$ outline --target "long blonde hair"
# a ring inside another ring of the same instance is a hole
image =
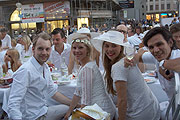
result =
[[[105,75],[104,79],[105,77],[105,82],[107,86],[107,90],[109,94],[110,92],[112,95],[116,95],[116,92],[113,88],[113,80],[111,76],[111,69],[113,64],[114,64],[124,57],[123,50],[124,52],[124,48],[125,47],[121,46],[121,51],[118,57],[112,62],[105,54],[103,50],[102,51],[103,56],[102,54],[103,65],[105,70]],[[104,47],[104,43],[105,43],[104,41],[102,48]]]
[[[10,61],[11,63],[11,68],[14,73],[20,66],[21,65],[19,52],[15,49],[13,48],[10,49],[7,50],[7,51],[11,57],[12,61]]]
[[[24,35],[22,38],[22,41],[26,44],[24,46],[24,50],[27,52],[29,49],[29,47],[32,43],[30,37],[28,35]]]

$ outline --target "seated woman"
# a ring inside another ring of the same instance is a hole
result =
[[[10,49],[8,49],[4,57],[4,61],[5,65],[4,63],[2,67],[3,69],[3,73],[7,73],[9,68],[10,69],[14,72],[21,66],[21,63],[19,53],[16,49],[12,48]]]
[[[72,52],[75,58],[80,64],[81,66],[79,70],[77,85],[76,91],[73,97],[73,99],[69,109],[65,116],[65,119],[68,119],[73,110],[77,105],[80,100],[81,100],[81,107],[83,107],[87,105],[92,105],[96,103],[98,105],[105,111],[111,114],[111,120],[114,118],[115,113],[116,109],[114,104],[107,92],[104,83],[103,78],[95,61],[92,61],[91,57],[92,51],[91,45],[89,39],[90,38],[85,35],[82,35],[81,33],[81,35],[72,41]]]
[[[23,45],[23,50],[21,52],[20,56],[23,61],[24,61],[24,58],[28,57],[29,59],[32,55],[32,46],[31,42],[32,44],[30,37],[28,35],[24,35],[21,40],[21,41],[18,42]]]
[[[123,43],[124,36],[122,33],[115,31],[110,31],[106,33],[102,35],[91,40],[93,45],[97,50],[102,52],[103,56],[103,63],[105,71],[105,79],[107,86],[107,88],[108,92],[114,95],[117,95],[117,104],[118,110],[119,120],[159,120],[160,116],[159,105],[157,100],[145,82],[143,77],[140,71],[137,66],[126,68],[124,66],[124,58],[125,56],[123,51],[125,46],[129,44]]]

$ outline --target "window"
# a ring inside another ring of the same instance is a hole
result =
[[[153,5],[150,5],[150,9],[152,12],[153,9]]]
[[[159,5],[156,5],[155,10],[159,10]]]
[[[151,3],[153,0],[150,0]]]
[[[170,9],[170,4],[167,4],[167,9]]]
[[[161,4],[161,10],[164,10],[164,4]]]

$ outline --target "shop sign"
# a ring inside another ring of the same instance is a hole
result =
[[[44,3],[44,7],[45,15],[46,19],[53,19],[64,18],[68,18],[66,17],[70,16],[70,2],[68,1],[60,1],[58,2],[48,2]]]
[[[122,9],[129,8],[134,8],[134,0],[129,0],[127,1],[119,1],[119,4]]]
[[[44,13],[43,4],[32,4],[28,5],[22,5],[22,22],[24,23],[39,22],[44,22]]]

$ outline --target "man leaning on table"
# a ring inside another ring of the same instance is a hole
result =
[[[138,61],[145,63],[148,63],[155,64],[157,69],[158,77],[158,78],[163,89],[166,93],[169,99],[170,100],[175,92],[175,80],[173,75],[173,71],[180,72],[180,51],[179,49],[173,50],[174,46],[174,42],[171,34],[166,28],[162,27],[157,27],[152,29],[144,36],[143,41],[144,45],[148,48],[150,52],[148,52],[142,49],[139,49],[138,54],[137,53],[135,57],[137,62]],[[135,60],[135,59],[131,60],[126,59],[125,61],[126,65],[130,65],[129,64],[133,65],[133,60]]]
[[[17,120],[36,120],[34,119],[43,120],[52,120],[61,119],[64,115],[68,109],[68,105],[70,105],[71,100],[70,100],[66,97],[57,91],[56,87],[53,82],[51,78],[51,77],[47,64],[45,63],[49,57],[51,50],[51,40],[50,42],[51,37],[48,34],[44,33],[40,33],[39,35],[35,37],[32,49],[33,53],[33,56],[17,70],[13,76],[13,82],[10,93],[8,104],[8,114],[10,118],[10,119]],[[46,105],[46,101],[45,96],[47,95],[51,97],[57,101],[64,104],[49,107]]]

